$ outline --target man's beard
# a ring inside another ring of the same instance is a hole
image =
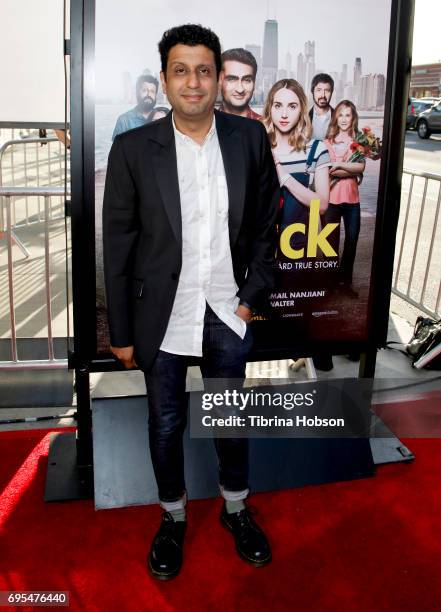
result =
[[[148,96],[138,101],[138,108],[140,112],[147,113],[151,111],[154,107],[155,103],[155,100],[154,100]]]
[[[317,100],[315,100],[316,105],[321,108],[328,108],[330,105],[330,101],[329,101],[325,98],[320,98]]]

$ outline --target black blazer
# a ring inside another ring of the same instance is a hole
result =
[[[182,261],[182,227],[175,143],[171,112],[166,118],[116,136],[109,155],[103,207],[103,243],[105,283],[111,344],[116,347],[135,345],[135,360],[144,371],[149,369],[164,338],[176,293]],[[217,132],[225,169],[229,200],[229,234],[234,276],[239,289],[238,297],[258,310],[273,284],[275,254],[277,237],[275,224],[280,195],[279,184],[266,132],[260,122],[215,111]]]

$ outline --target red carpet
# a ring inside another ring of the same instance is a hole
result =
[[[404,440],[417,457],[413,463],[382,466],[374,478],[254,496],[252,501],[259,509],[259,519],[269,535],[273,546],[273,563],[263,568],[252,568],[236,557],[231,537],[218,523],[220,500],[197,501],[190,504],[185,566],[180,576],[169,583],[159,583],[148,576],[145,567],[146,553],[157,526],[160,513],[157,507],[139,507],[95,512],[92,501],[44,504],[43,499],[49,432],[33,431],[0,433],[0,590],[64,590],[70,592],[70,610],[151,610],[157,612],[172,610],[270,610],[327,611],[410,610],[414,612],[441,609],[441,490],[439,484],[441,469],[441,439]]]

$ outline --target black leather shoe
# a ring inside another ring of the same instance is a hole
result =
[[[160,580],[167,580],[176,576],[179,572],[181,568],[183,560],[183,546],[187,523],[184,521],[175,521],[169,512],[162,513],[162,523],[152,543],[151,549],[148,558],[148,565],[151,575]]]
[[[243,559],[257,567],[263,566],[271,561],[271,550],[268,542],[264,534],[251,515],[250,509],[246,508],[236,513],[228,514],[224,502],[220,518],[221,522],[226,528],[230,530],[234,537],[238,554]]]
[[[315,368],[324,371],[330,371],[334,368],[333,363],[332,355],[324,353],[319,353],[312,356],[313,363]]]

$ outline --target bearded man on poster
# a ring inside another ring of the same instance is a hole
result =
[[[313,77],[311,84],[311,91],[313,99],[313,105],[309,111],[309,115],[312,126],[312,138],[323,141],[325,140],[334,109],[330,104],[334,89],[334,81],[330,75],[325,73],[319,73]]]
[[[162,86],[173,110],[167,117],[116,137],[109,156],[103,212],[104,267],[112,353],[128,368],[139,367],[144,371],[149,405],[149,429],[150,451],[163,513],[161,526],[153,541],[148,558],[149,572],[158,579],[169,579],[180,572],[186,528],[186,494],[182,437],[186,424],[187,400],[185,389],[188,361],[198,357],[203,378],[245,379],[246,359],[252,344],[250,321],[253,310],[260,308],[273,284],[279,183],[265,129],[259,122],[214,111],[221,65],[221,50],[218,37],[210,30],[197,25],[184,25],[166,31],[159,44]],[[269,543],[244,503],[248,495],[248,440],[225,438],[214,440],[219,462],[219,485],[224,501],[220,521],[233,534],[239,555],[257,567],[271,560]]]
[[[158,92],[158,81],[153,75],[143,74],[138,77],[136,84],[136,93],[137,105],[133,108],[119,116],[116,122],[112,137],[112,142],[117,135],[132,129],[142,126],[150,121],[151,113],[155,106]]]

